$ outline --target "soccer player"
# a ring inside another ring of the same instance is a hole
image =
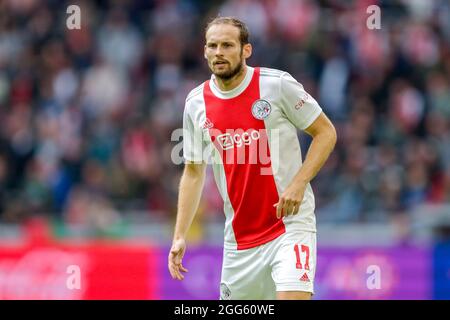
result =
[[[224,201],[224,210],[226,218],[223,260],[219,299],[311,299],[316,265],[316,243],[315,202],[310,183],[328,158],[336,143],[336,130],[318,104],[289,73],[273,69],[247,66],[246,61],[252,53],[248,29],[243,22],[231,17],[218,17],[207,25],[205,36],[204,56],[212,73],[211,79],[191,91],[186,98],[183,126],[183,153],[185,165],[179,188],[178,209],[173,241],[168,258],[168,267],[173,279],[183,280],[186,269],[181,262],[186,250],[185,238],[199,203],[204,183],[207,158],[211,159],[215,178],[219,191]],[[312,141],[303,164],[297,129],[303,130],[312,136]]]

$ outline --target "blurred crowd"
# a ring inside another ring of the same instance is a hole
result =
[[[450,203],[450,3],[446,0],[349,1],[339,0],[251,0],[203,1],[199,0],[75,1],[4,0],[0,2],[0,222],[15,223],[34,215],[44,215],[70,223],[90,223],[100,226],[125,218],[128,212],[136,212],[166,221],[176,214],[177,187],[183,166],[172,164],[171,153],[176,143],[171,140],[171,133],[182,126],[182,114],[187,93],[210,76],[203,54],[205,24],[218,14],[237,16],[248,24],[254,49],[249,65],[270,67],[290,72],[320,104],[338,129],[338,143],[332,156],[312,184],[316,197],[318,221],[357,222],[388,220],[400,214],[407,214],[423,203]],[[205,218],[218,219],[222,216],[222,202],[216,190],[212,175],[209,170],[200,211]],[[81,30],[68,30],[66,8],[75,3],[81,8]],[[381,29],[367,29],[367,6],[377,4],[381,9]],[[305,154],[310,138],[300,133]]]

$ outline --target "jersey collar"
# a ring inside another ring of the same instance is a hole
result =
[[[211,80],[209,82],[212,93],[219,98],[226,99],[230,99],[236,97],[242,93],[248,86],[250,83],[253,76],[254,70],[255,69],[247,65],[247,69],[246,74],[242,82],[235,88],[231,90],[227,91],[223,91],[218,88],[214,81],[215,77],[213,73],[211,76]]]

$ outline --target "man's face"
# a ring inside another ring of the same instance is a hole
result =
[[[217,77],[225,80],[230,79],[240,72],[244,62],[251,54],[251,46],[248,44],[241,46],[239,38],[239,30],[237,27],[227,24],[218,24],[210,26],[206,34],[205,57],[208,61],[208,65],[214,75]]]

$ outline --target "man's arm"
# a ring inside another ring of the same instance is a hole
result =
[[[182,262],[186,247],[185,239],[188,231],[191,225],[199,204],[204,184],[205,176],[206,163],[200,163],[186,162],[183,174],[181,178],[179,187],[178,206],[176,222],[172,246],[168,259],[168,267],[173,279],[182,280],[184,277],[180,271],[187,272],[188,270],[183,267]]]
[[[275,204],[277,207],[277,217],[279,218],[293,214],[297,214],[302,201],[307,184],[314,178],[322,167],[332,151],[336,143],[337,139],[336,131],[333,125],[326,115],[322,112],[314,122],[308,127],[304,131],[313,137],[312,141],[302,166],[297,173],[290,184],[280,197],[279,203]]]

